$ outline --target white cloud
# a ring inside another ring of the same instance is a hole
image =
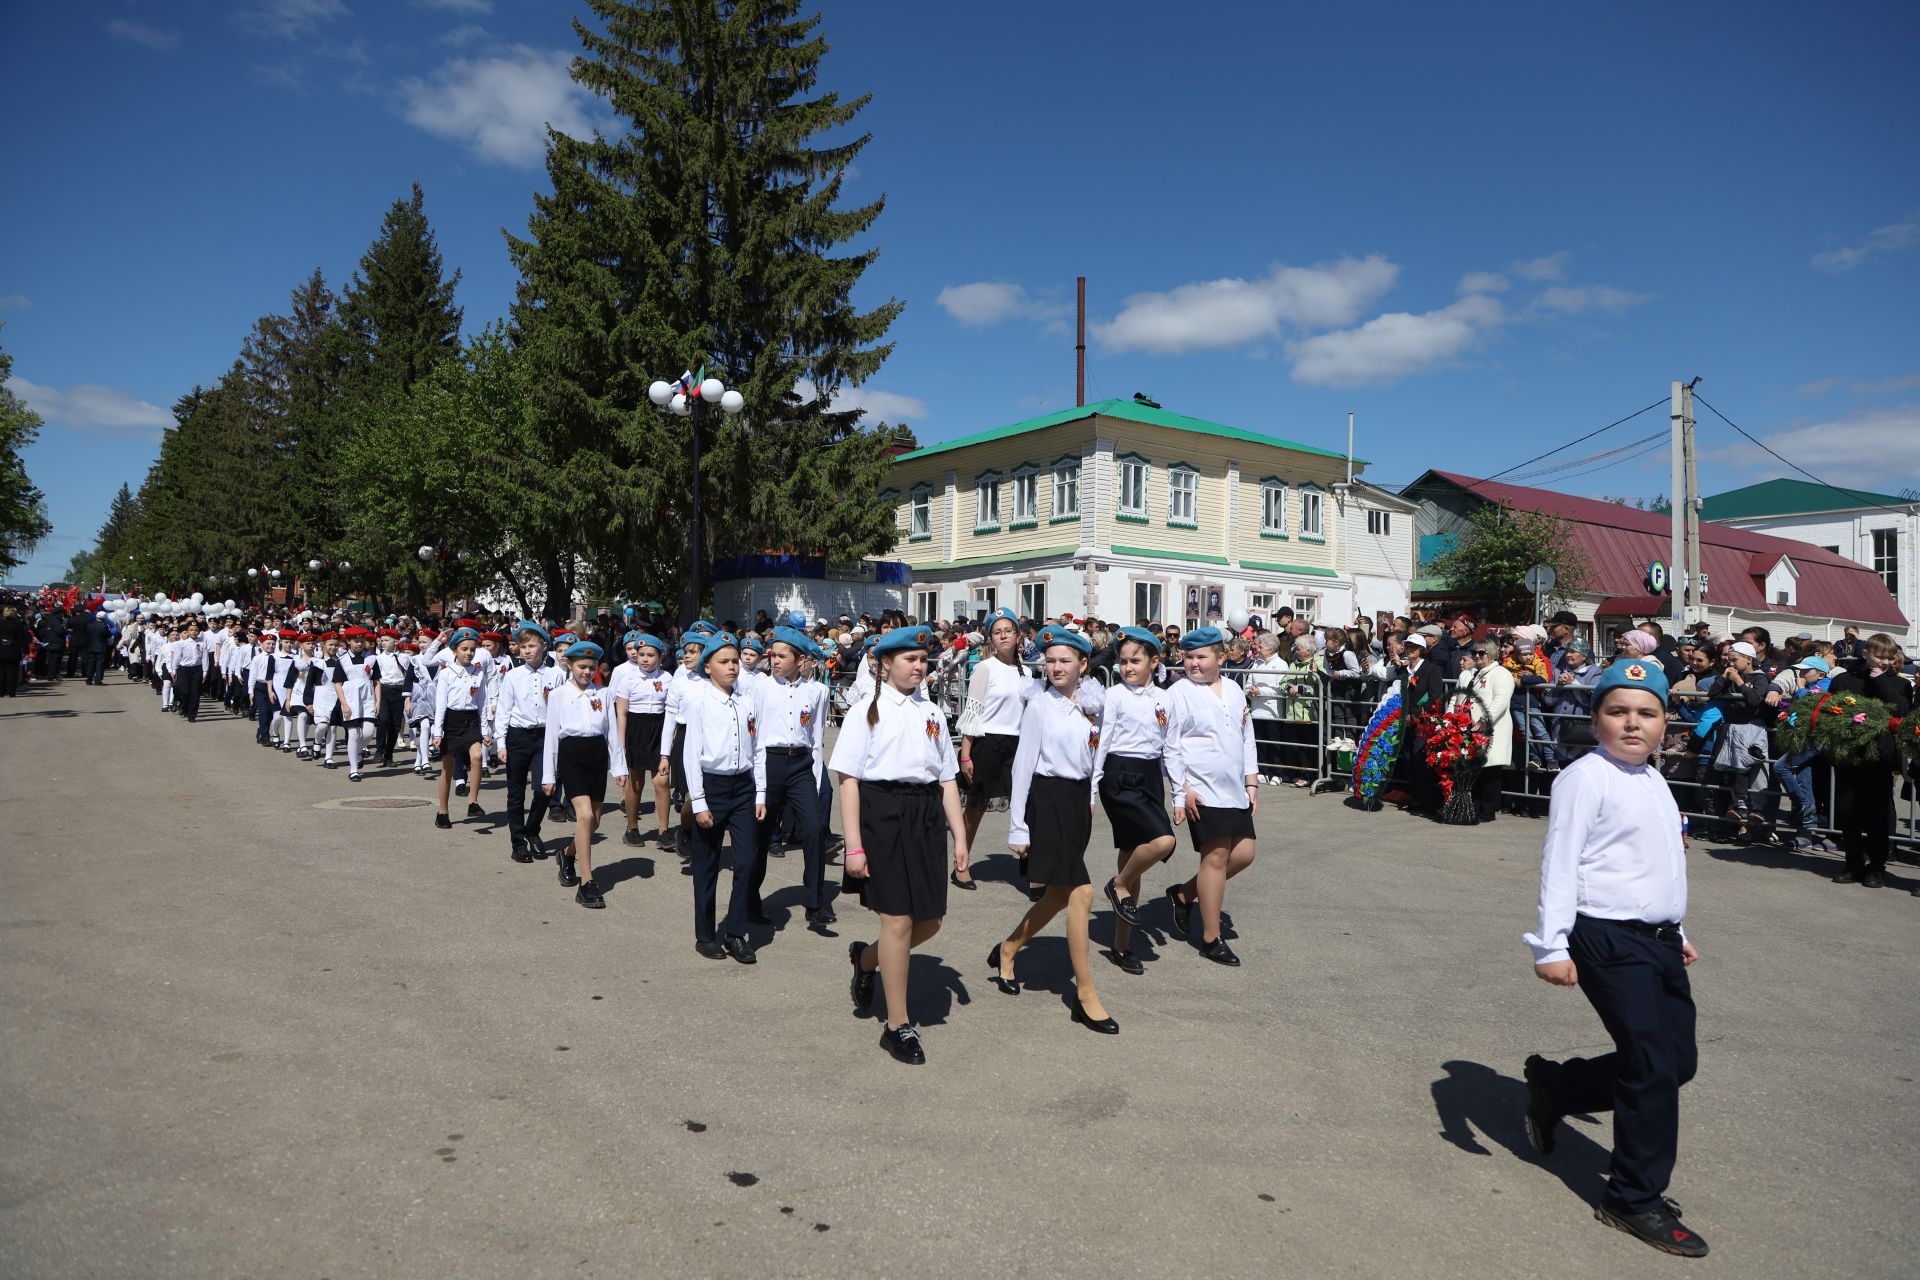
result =
[[[1511,285],[1506,275],[1496,272],[1471,272],[1462,277],[1457,288],[1457,293],[1463,296],[1477,294],[1505,292]]]
[[[303,71],[301,65],[296,59],[282,64],[256,64],[250,67],[249,76],[257,84],[269,88],[297,90],[303,87]]]
[[[1185,285],[1165,292],[1138,293],[1128,297],[1112,323],[1094,325],[1096,337],[1108,347],[1166,353],[1235,346],[1281,336],[1286,328],[1311,329],[1351,323],[1367,305],[1392,286],[1399,267],[1377,254],[1363,259],[1348,258],[1307,267],[1277,266],[1261,279],[1228,278]]]
[[[570,77],[571,54],[561,50],[541,51],[517,44],[499,55],[480,59],[453,59],[436,71],[430,83],[411,77],[400,82],[399,91],[406,120],[431,134],[462,143],[483,159],[524,168],[539,164],[545,152],[547,126],[572,137],[591,138],[595,128],[585,109],[594,97]]]
[[[1392,381],[1449,360],[1470,348],[1484,331],[1499,324],[1505,317],[1499,301],[1483,295],[1470,295],[1444,308],[1418,315],[1402,312],[1383,314],[1355,328],[1317,335],[1289,345],[1293,380],[1306,384],[1345,387]]]
[[[1920,479],[1920,402],[1896,406],[1864,409],[1837,420],[1811,425],[1762,437],[1767,446],[1786,458],[1842,484],[1849,472],[1873,477],[1872,488],[1886,491],[1889,479]],[[1774,460],[1740,440],[1730,456],[1751,467],[1774,466]]]
[[[157,28],[134,21],[117,19],[106,24],[109,35],[117,39],[141,45],[154,50],[165,50],[173,48],[180,41],[180,33],[174,30]]]
[[[0,296],[0,310],[15,309],[27,309],[32,305],[30,300],[25,294],[13,293]]]
[[[1533,281],[1558,280],[1564,278],[1565,267],[1572,255],[1571,251],[1561,251],[1553,254],[1513,263],[1510,270],[1525,279]]]
[[[858,409],[866,414],[871,423],[884,420],[895,425],[928,417],[930,412],[926,402],[920,398],[867,387],[843,387],[831,399],[829,409],[842,412]],[[803,378],[796,383],[796,393],[803,402],[817,398],[819,390],[811,380]]]
[[[76,385],[63,390],[12,376],[5,385],[47,422],[79,430],[152,439],[175,423],[172,414],[165,409],[112,388],[95,385]]]
[[[415,7],[437,10],[459,14],[484,15],[491,13],[492,9],[491,0],[412,0]]]
[[[1860,244],[1822,252],[1812,256],[1811,265],[1819,269],[1836,273],[1851,271],[1876,254],[1894,252],[1920,246],[1920,216],[1910,216],[1903,221],[1876,228],[1868,234]]]
[[[1022,313],[1029,300],[1025,289],[1018,284],[1002,282],[978,282],[942,288],[936,301],[955,318],[965,324],[976,326],[990,325]]]
[[[489,34],[485,27],[475,24],[463,24],[454,28],[439,38],[438,43],[445,44],[455,48],[464,48],[471,44],[487,39]]]
[[[1576,314],[1589,310],[1617,311],[1650,300],[1653,295],[1626,291],[1604,286],[1557,286],[1545,289],[1536,301],[1538,307],[1570,314]]]
[[[1885,395],[1913,389],[1920,386],[1920,372],[1870,382],[1854,380],[1839,376],[1829,377],[1802,384],[1796,388],[1800,395],[1815,397],[1844,386],[1849,393],[1859,395]]]
[[[1797,389],[1798,393],[1805,396],[1819,396],[1844,384],[1847,380],[1842,377],[1830,377],[1801,384]]]
[[[343,0],[255,0],[237,13],[236,19],[243,28],[256,35],[291,40],[309,35],[323,25],[349,15],[350,10]]]

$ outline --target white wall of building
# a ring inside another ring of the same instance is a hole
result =
[[[1920,513],[1869,508],[1849,511],[1725,520],[1718,523],[1835,549],[1839,555],[1871,568],[1875,566],[1875,531],[1892,531],[1896,540],[1897,568],[1896,600],[1909,625],[1904,635],[1896,635],[1910,654],[1920,647]]]

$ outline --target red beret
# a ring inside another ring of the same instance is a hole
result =
[[[437,638],[438,633],[432,629],[422,628],[416,633],[420,639],[432,639]]]
[[[402,641],[396,646],[399,651],[412,652],[419,652],[419,646],[411,641]]]
[[[378,630],[378,636],[382,638],[396,638],[401,634],[396,630],[391,628],[383,627]]]
[[[503,634],[495,631],[482,632],[480,638],[483,641],[491,641],[502,642],[506,639]]]

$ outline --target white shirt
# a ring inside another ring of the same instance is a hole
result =
[[[1524,936],[1538,965],[1568,958],[1567,937],[1577,915],[1675,925],[1684,918],[1687,902],[1685,855],[1679,810],[1664,776],[1648,765],[1623,765],[1598,748],[1566,767],[1553,786],[1542,856],[1541,883],[1536,930]]]
[[[684,699],[686,740],[683,749],[689,805],[695,814],[709,812],[704,793],[704,773],[734,775],[752,771],[756,805],[766,803],[766,750],[758,735],[758,706],[752,693],[736,688],[730,693],[709,681],[693,686]]]
[[[1019,732],[1019,744],[1012,769],[1012,793],[1009,806],[1009,845],[1030,843],[1026,812],[1031,781],[1037,775],[1074,780],[1091,780],[1094,760],[1101,741],[1101,701],[1097,684],[1083,680],[1077,689],[1075,702],[1051,686],[1026,701]],[[1091,809],[1094,802],[1094,792],[1089,784],[1086,801]]]
[[[566,675],[559,668],[521,666],[510,671],[498,681],[490,708],[493,740],[504,743],[507,728],[543,729],[547,723],[550,691],[566,681]]]
[[[613,723],[613,701],[604,688],[593,686],[581,691],[569,678],[546,698],[546,730],[543,745],[542,784],[555,784],[559,744],[562,737],[603,738],[607,752],[609,769],[615,778],[626,778],[628,770]]]
[[[1107,690],[1103,708],[1099,749],[1096,754],[1091,781],[1096,794],[1108,757],[1114,755],[1160,760],[1163,775],[1169,778],[1180,776],[1182,771],[1179,741],[1170,731],[1169,695],[1162,689],[1152,684],[1138,687],[1120,683]]]
[[[924,783],[945,783],[957,777],[958,765],[944,713],[917,688],[911,696],[903,695],[889,683],[882,685],[873,697],[854,704],[846,713],[828,767],[843,778]],[[870,728],[867,715],[869,706],[878,703],[878,723]]]
[[[375,663],[378,682],[385,687],[394,688],[402,686],[408,682],[409,663],[405,656],[396,652],[387,652],[376,655]]]
[[[492,675],[488,665],[476,662],[471,668],[462,668],[458,663],[450,661],[439,672],[435,681],[435,709],[433,734],[436,738],[444,736],[445,715],[450,711],[485,712],[488,696],[488,683]]]
[[[1174,808],[1183,807],[1187,792],[1194,792],[1203,806],[1248,808],[1247,779],[1258,774],[1255,740],[1246,697],[1238,683],[1223,676],[1210,686],[1191,679],[1179,681],[1166,690],[1170,716],[1170,736],[1177,741],[1182,767],[1172,778]]]
[[[613,670],[609,678],[608,688],[612,696],[625,702],[629,714],[659,714],[665,711],[668,687],[673,677],[667,670],[659,668],[649,672],[630,662],[623,662]]]
[[[828,694],[825,684],[805,679],[786,680],[768,676],[756,686],[755,695],[761,709],[760,737],[765,747],[800,747],[809,749],[813,758],[812,768],[816,779],[823,778],[825,766],[824,737],[828,714]]]
[[[686,702],[693,690],[707,683],[706,678],[689,668],[682,667],[676,669],[669,683],[663,707],[666,716],[661,747],[662,758],[669,756],[678,735],[686,723]]]
[[[1019,733],[1025,699],[1037,689],[1038,683],[1020,666],[1006,663],[990,656],[979,661],[970,679],[966,707],[959,726],[964,737],[977,737],[989,734],[1014,735]]]

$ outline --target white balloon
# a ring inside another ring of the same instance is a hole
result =
[[[1244,630],[1250,622],[1250,614],[1243,610],[1237,610],[1229,615],[1228,620],[1229,624],[1234,631]]]
[[[229,610],[233,610],[237,608],[235,599],[230,598],[223,601],[224,606]]]
[[[160,604],[164,604],[168,602],[168,596],[164,593],[156,593],[153,598],[155,603]]]
[[[673,391],[671,385],[665,381],[657,380],[650,384],[648,392],[649,398],[654,405],[663,407],[667,405],[673,396]]]
[[[744,397],[739,391],[729,389],[720,397],[720,406],[727,414],[736,415],[744,409]]]
[[[246,572],[246,576],[250,579],[257,578],[259,573],[257,568],[249,567]]]
[[[197,606],[203,604],[205,599],[203,593],[195,592],[190,597],[191,602]]]
[[[423,561],[430,561],[434,558],[435,550],[431,545],[422,545],[418,550],[418,557]]]
[[[717,402],[721,397],[725,389],[723,384],[718,378],[707,378],[699,385],[699,393],[701,398],[710,403]]]

